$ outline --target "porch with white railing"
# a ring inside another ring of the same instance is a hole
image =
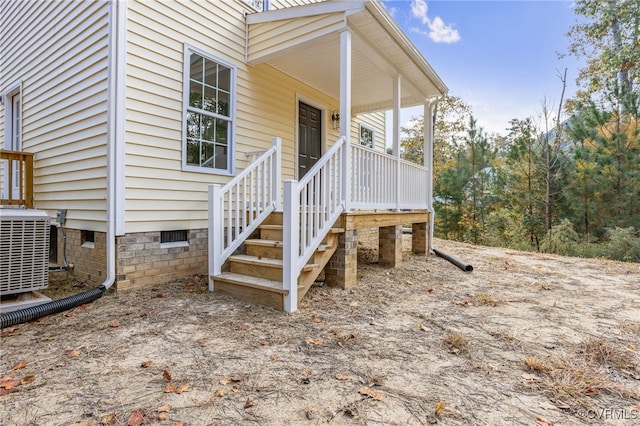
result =
[[[280,140],[276,138],[271,148],[260,154],[252,152],[252,163],[239,175],[223,187],[212,185],[209,191],[210,214],[209,251],[210,290],[216,289],[216,282],[238,283],[240,268],[232,265],[239,263],[249,265],[253,299],[259,298],[257,288],[267,286],[282,295],[282,304],[273,303],[287,312],[295,312],[299,300],[328,261],[338,245],[338,237],[331,238],[332,234],[343,232],[349,227],[391,227],[406,223],[427,223],[429,169],[360,145],[349,144],[341,136],[300,181],[288,180],[282,183],[280,173],[281,152]],[[232,255],[245,242],[250,245],[257,255]],[[260,225],[271,215],[280,210],[282,215],[279,223],[272,221],[266,225]],[[231,272],[223,272],[223,264],[232,261]],[[283,205],[280,209],[280,184],[284,185]],[[264,234],[262,240],[246,239],[257,233]],[[410,217],[402,215],[416,211],[421,212]],[[352,215],[353,220],[343,219]],[[255,246],[264,247],[258,251]],[[303,294],[297,294],[300,287]]]

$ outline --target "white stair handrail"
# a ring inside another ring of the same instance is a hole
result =
[[[213,292],[213,282],[211,276],[220,274],[224,262],[268,216],[272,212],[280,207],[281,143],[281,138],[273,138],[271,147],[233,179],[223,187],[219,185],[209,185],[209,289]]]
[[[292,180],[285,181],[283,224],[284,230],[283,243],[284,247],[283,260],[283,288],[289,291],[285,299],[285,312],[294,312],[297,308],[297,285],[298,277],[303,268],[344,210],[347,201],[344,186],[345,179],[349,179],[347,158],[349,145],[342,136],[318,161],[299,182]]]

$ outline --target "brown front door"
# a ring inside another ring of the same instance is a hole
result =
[[[313,165],[317,162],[321,155],[321,142],[322,138],[321,117],[321,111],[300,101],[299,106],[299,132],[298,155],[298,179],[301,179]]]

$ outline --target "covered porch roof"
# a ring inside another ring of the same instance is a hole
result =
[[[351,33],[351,114],[392,109],[397,105],[394,101],[394,79],[401,76],[400,104],[402,108],[426,104],[430,98],[445,94],[449,90],[431,66],[400,28],[378,0],[353,0],[349,1],[328,1],[307,5],[251,14],[247,16],[247,62],[254,65],[266,63],[340,100],[341,57],[340,33],[347,31]]]

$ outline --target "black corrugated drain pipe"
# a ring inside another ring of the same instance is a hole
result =
[[[19,310],[0,315],[0,329],[34,320],[38,318],[65,311],[94,301],[101,297],[106,292],[107,288],[104,284],[92,289],[61,299],[43,304]]]
[[[456,266],[462,270],[466,272],[473,272],[473,266],[459,259],[440,250],[433,248],[433,252],[438,256],[448,261]]]

